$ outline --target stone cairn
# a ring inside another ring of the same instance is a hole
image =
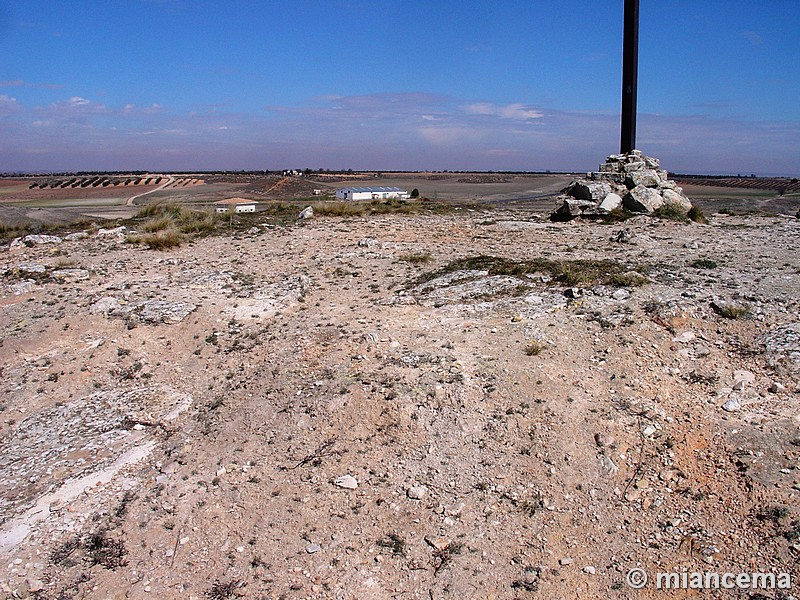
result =
[[[691,202],[673,180],[669,180],[667,171],[660,170],[659,160],[645,156],[640,150],[633,150],[629,153],[610,155],[600,167],[598,172],[587,173],[587,177],[574,180],[558,198],[559,204],[550,217],[554,220],[568,220],[578,217],[599,218],[621,207],[632,213],[651,214],[663,207],[686,213],[692,208]]]

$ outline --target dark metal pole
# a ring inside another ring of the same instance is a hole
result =
[[[639,0],[624,0],[624,24],[623,57],[622,98],[621,123],[621,134],[620,153],[628,153],[635,148],[636,138],[637,89],[638,81],[638,40],[639,18]]]

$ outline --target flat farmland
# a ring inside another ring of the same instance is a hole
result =
[[[774,214],[795,214],[800,208],[800,194],[795,193],[791,194],[780,195],[774,190],[742,188],[738,187],[715,186],[680,183],[681,186],[688,197],[706,212],[716,212],[722,210],[738,212],[749,212],[753,211]]]
[[[387,173],[380,177],[371,179],[357,178],[337,182],[335,187],[382,186],[395,186],[410,190],[418,189],[420,196],[433,199],[453,201],[503,202],[523,201],[555,196],[576,176],[569,174],[522,175],[508,174],[465,173],[430,173],[408,174],[404,173],[392,174]]]
[[[116,203],[123,203],[129,197],[157,189],[159,185],[139,185],[95,187],[37,188],[30,189],[31,180],[19,179],[0,179],[0,202],[4,203],[25,204],[33,206],[52,207],[69,207],[90,205],[94,201],[101,206]]]

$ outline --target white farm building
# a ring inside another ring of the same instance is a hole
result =
[[[221,213],[233,212],[236,213],[253,213],[256,209],[257,201],[243,198],[230,198],[215,202],[216,212]]]
[[[348,200],[352,201],[359,200],[374,200],[397,199],[405,200],[409,198],[409,192],[398,187],[380,186],[373,187],[349,187],[336,190],[336,198],[340,200]]]

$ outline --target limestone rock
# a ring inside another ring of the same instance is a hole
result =
[[[634,160],[636,161],[628,162],[623,165],[623,172],[629,173],[642,170],[646,168],[646,163],[642,160]]]
[[[581,215],[584,210],[596,207],[596,202],[591,200],[586,200],[578,199],[567,196],[562,198],[562,201],[559,207],[554,211],[552,216],[556,220],[567,220],[575,218]]]
[[[685,213],[691,209],[692,204],[675,182],[669,180],[667,171],[661,169],[658,159],[648,157],[638,150],[634,150],[627,154],[609,155],[598,171],[587,173],[586,178],[574,180],[564,191],[566,195],[559,198],[560,202],[549,218],[555,221],[566,221],[577,217],[590,218],[601,218],[621,205],[633,212],[651,214],[665,204],[678,208]]]
[[[89,312],[97,314],[104,314],[110,317],[122,318],[131,323],[141,322],[151,324],[173,324],[181,322],[187,316],[196,309],[196,305],[190,303],[159,300],[147,300],[134,302],[124,306],[115,297],[105,297],[100,299],[91,306]]]
[[[728,412],[738,412],[741,408],[741,403],[739,399],[734,397],[729,399],[723,404],[722,409]]]
[[[80,281],[88,279],[90,275],[88,270],[76,268],[68,268],[66,269],[62,269],[56,270],[51,273],[51,277],[57,281],[61,282],[68,281]]]
[[[619,208],[622,206],[623,201],[622,197],[617,194],[612,192],[607,195],[599,205],[599,209],[602,211],[610,212]]]
[[[124,236],[127,230],[126,226],[121,226],[117,227],[108,229],[102,228],[97,231],[97,237],[120,237]]]
[[[565,192],[569,196],[578,200],[588,200],[596,203],[602,201],[606,196],[612,192],[611,186],[607,183],[603,182],[594,182],[586,180],[577,180],[568,187]]]
[[[142,303],[137,303],[131,306],[131,312],[136,313],[143,322],[156,324],[161,323],[177,323],[181,321],[196,308],[196,305],[183,302],[172,302],[160,300],[150,300]]]
[[[25,279],[10,286],[10,291],[16,296],[29,293],[33,291],[35,288],[36,281],[32,279]]]
[[[346,489],[352,490],[357,489],[358,485],[357,481],[354,476],[348,475],[350,474],[341,476],[334,480],[334,485]]]
[[[691,201],[681,193],[673,189],[667,188],[661,192],[665,204],[667,205],[679,207],[682,211],[687,212],[692,208]]]
[[[661,195],[656,190],[639,185],[630,190],[623,199],[624,207],[633,212],[648,213],[652,213],[663,205],[664,201]]]
[[[771,367],[782,373],[800,378],[800,323],[791,323],[772,330],[765,334],[762,339],[765,346],[767,363]]]
[[[313,217],[314,216],[314,212],[313,207],[309,206],[308,206],[301,211],[298,216],[298,219],[309,219]]]
[[[22,247],[30,247],[35,245],[50,244],[57,244],[63,242],[63,238],[56,236],[32,234],[14,240],[10,245],[11,249]]]
[[[95,314],[107,314],[120,308],[120,303],[115,297],[102,297],[89,308],[89,312]]]
[[[407,493],[408,498],[416,500],[420,500],[427,494],[428,490],[427,486],[421,485],[415,485],[408,488]]]
[[[625,183],[629,190],[641,185],[646,187],[657,188],[662,182],[659,174],[657,171],[650,169],[642,169],[628,173]]]
[[[600,472],[602,476],[608,478],[612,478],[619,472],[619,468],[610,457],[604,455],[599,458],[600,464]]]
[[[380,241],[372,237],[366,237],[358,241],[358,247],[374,248],[380,246]]]

